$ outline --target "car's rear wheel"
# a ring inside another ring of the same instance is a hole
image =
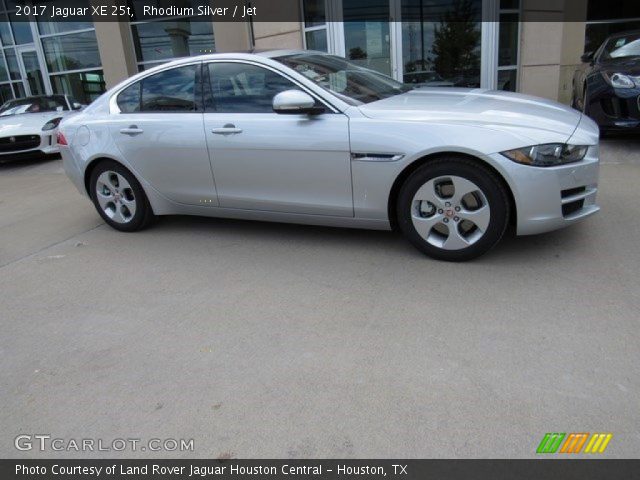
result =
[[[480,256],[497,244],[504,234],[508,223],[510,210],[509,197],[502,182],[490,169],[479,164],[475,161],[460,157],[448,157],[428,162],[410,175],[403,185],[399,193],[397,205],[397,216],[400,229],[412,244],[427,255],[440,260],[455,261],[464,261]]]
[[[122,165],[113,161],[101,161],[92,172],[90,180],[90,191],[93,202],[98,212],[108,225],[118,230],[130,232],[145,228],[154,218],[153,212],[143,189],[135,177]]]

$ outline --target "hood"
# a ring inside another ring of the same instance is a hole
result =
[[[535,130],[549,133],[540,136],[544,142],[559,135],[566,141],[576,129],[581,117],[581,113],[559,103],[536,97],[507,92],[459,88],[418,88],[409,92],[357,107],[365,116],[373,118],[446,124],[467,124],[498,129],[522,129],[524,134],[535,139]]]
[[[620,73],[635,76],[640,76],[640,57],[634,56],[636,57],[628,57],[614,58],[599,62],[596,69],[612,73]]]
[[[63,117],[70,112],[45,112],[41,113],[29,113],[5,116],[0,116],[0,136],[30,134],[40,133],[44,125],[50,120],[56,118]]]

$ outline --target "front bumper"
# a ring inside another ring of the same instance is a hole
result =
[[[603,129],[611,131],[640,131],[640,88],[621,89],[613,87],[606,83],[602,78],[597,81],[592,81],[589,85],[589,96],[587,108],[588,116],[595,120],[599,126]]]
[[[556,230],[580,221],[597,212],[599,208],[596,204],[599,168],[599,149],[597,145],[590,147],[584,159],[580,162],[554,167],[532,167],[512,162],[500,154],[493,154],[494,159],[505,168],[514,197],[517,213],[517,235],[531,235]]]
[[[32,158],[49,155],[58,154],[59,152],[56,135],[57,130],[54,130],[27,135],[4,136],[0,138],[0,160],[12,160]]]

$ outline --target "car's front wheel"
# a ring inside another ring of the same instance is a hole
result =
[[[135,177],[124,167],[115,161],[101,161],[92,172],[90,179],[90,194],[96,209],[106,223],[117,230],[130,232],[139,230],[147,226],[154,218],[153,212],[142,187]]]
[[[510,208],[508,195],[503,184],[491,170],[475,161],[460,157],[447,157],[428,162],[410,175],[400,190],[397,203],[397,218],[400,229],[413,245],[426,254],[439,260],[456,261],[466,261],[481,255],[497,244],[504,234],[508,223]]]

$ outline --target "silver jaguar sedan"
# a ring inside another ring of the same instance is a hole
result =
[[[511,222],[519,235],[542,233],[569,225],[597,213],[598,129],[595,123],[577,111],[554,102],[518,94],[477,89],[409,87],[338,57],[312,51],[277,51],[260,54],[219,54],[181,59],[143,72],[112,88],[81,113],[62,122],[58,136],[66,172],[78,189],[90,198],[106,223],[121,231],[136,231],[148,225],[157,215],[182,214],[374,229],[399,229],[419,250],[437,259],[459,261],[474,258],[496,245]]]

